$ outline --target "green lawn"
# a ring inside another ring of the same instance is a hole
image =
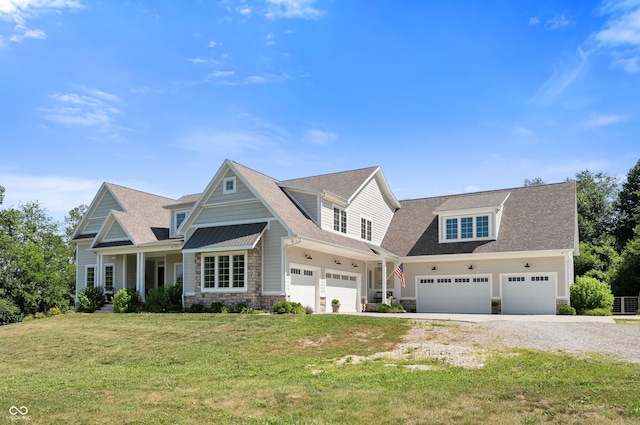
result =
[[[596,357],[581,359],[570,355],[518,350],[495,351],[482,369],[463,369],[432,361],[418,361],[434,368],[416,372],[400,366],[388,367],[383,359],[355,364],[336,365],[335,360],[347,355],[366,355],[390,349],[412,325],[405,320],[337,315],[294,316],[177,314],[173,315],[102,315],[68,314],[0,328],[0,423],[172,424],[229,423],[264,424],[323,424],[330,423],[396,424],[479,423],[502,424],[640,424],[640,365]],[[9,413],[10,406],[27,406],[29,422],[13,420]]]

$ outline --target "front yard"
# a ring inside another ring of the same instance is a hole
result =
[[[14,422],[21,418],[31,423],[156,424],[244,423],[249,424],[403,423],[580,424],[631,424],[640,422],[640,364],[614,361],[603,357],[578,358],[568,354],[555,354],[526,350],[495,350],[485,346],[484,367],[454,367],[436,358],[410,357],[391,359],[373,354],[393,350],[413,325],[407,320],[337,315],[292,316],[207,314],[132,314],[110,315],[69,314],[0,328],[0,410],[0,421]],[[440,322],[422,324],[442,332]]]

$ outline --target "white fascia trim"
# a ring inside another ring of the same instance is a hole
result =
[[[117,222],[126,235],[133,244],[137,246],[135,239],[131,236],[126,228],[120,221],[117,217],[113,210],[111,211],[98,232],[94,238],[94,243],[108,242],[109,240],[103,239],[111,228],[114,222]]]
[[[249,199],[244,199],[236,200],[228,202],[220,202],[204,204],[202,207],[204,209],[219,207],[229,206],[233,206],[252,203],[257,203],[261,202],[259,199],[255,198],[247,198]]]
[[[224,252],[228,252],[245,251],[255,248],[255,243],[254,245],[238,246],[231,247],[209,248],[196,248],[192,249],[182,250],[183,253],[205,253]]]
[[[402,261],[405,263],[444,262],[451,262],[469,260],[484,260],[507,259],[552,257],[563,256],[568,252],[572,252],[572,249],[563,249],[561,250],[522,251],[511,252],[491,253],[474,253],[454,254],[432,255],[421,256],[401,257]]]
[[[380,181],[382,192],[390,199],[392,204],[395,209],[401,208],[400,204],[391,190],[381,168],[378,166],[372,173],[361,185],[352,195],[348,200],[348,203],[351,203],[369,183],[379,173],[381,177]]]

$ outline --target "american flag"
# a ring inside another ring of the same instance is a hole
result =
[[[400,264],[394,271],[395,274],[399,277],[401,284],[402,287],[405,287],[405,278],[403,266],[403,263],[400,263]]]

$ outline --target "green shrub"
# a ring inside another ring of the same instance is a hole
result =
[[[102,287],[87,287],[80,291],[78,295],[78,303],[76,306],[77,311],[91,313],[103,306],[105,302],[105,298],[104,293]]]
[[[21,321],[23,317],[19,307],[11,300],[4,298],[0,298],[0,326]]]
[[[245,310],[247,309],[247,305],[243,303],[239,303],[234,305],[229,309],[230,314],[231,313],[242,313],[244,309]]]
[[[123,288],[118,291],[113,298],[114,310],[115,313],[133,313],[139,311],[140,302],[138,293],[135,289],[131,288]]]
[[[219,302],[213,302],[210,307],[212,313],[221,313],[223,309],[224,305],[223,303]]]
[[[378,308],[378,312],[383,313],[401,313],[405,312],[403,306],[399,303],[395,303],[390,306],[385,304],[381,304]]]
[[[188,312],[193,313],[203,313],[205,309],[204,305],[200,304],[193,304],[189,307]]]
[[[155,288],[150,290],[146,297],[146,307],[147,311],[155,313],[178,312],[182,310],[182,284],[177,284],[172,286]]]
[[[22,322],[28,322],[34,320],[34,317],[32,315],[29,315],[25,316],[22,320]]]
[[[48,316],[53,316],[62,314],[62,311],[57,307],[51,307],[48,312]]]
[[[273,312],[279,314],[306,314],[306,309],[299,303],[295,302],[283,301],[279,301],[274,304],[273,308]]]
[[[574,307],[567,305],[562,305],[559,309],[559,314],[562,315],[576,315],[576,310]]]
[[[594,308],[596,309],[591,309],[585,310],[581,312],[582,315],[591,316],[609,316],[613,315],[611,309],[599,308]]]
[[[612,293],[609,285],[591,277],[578,277],[575,282],[570,288],[571,304],[581,315],[584,310],[603,309],[612,311],[614,301],[614,297]]]
[[[42,319],[46,317],[46,315],[42,312],[37,312],[34,314],[34,318],[37,319]]]
[[[309,306],[304,306],[306,314],[313,314],[314,312],[313,307]]]
[[[381,313],[387,313],[391,312],[391,308],[389,305],[385,304],[380,304],[378,307],[378,312]]]

